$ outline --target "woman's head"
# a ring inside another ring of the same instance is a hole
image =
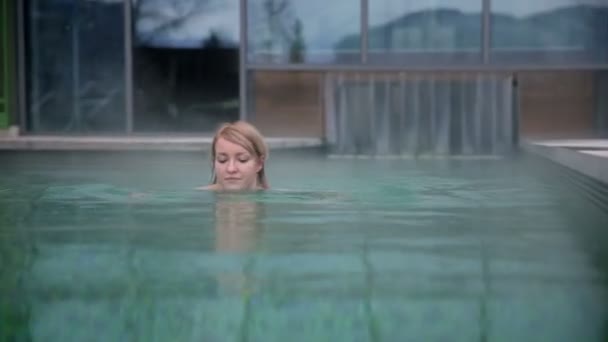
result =
[[[268,149],[263,137],[255,127],[248,123],[243,121],[239,121],[232,123],[227,123],[220,126],[216,133],[212,143],[211,151],[211,155],[213,167],[212,184],[216,184],[220,190],[249,190],[266,189],[269,187],[264,170],[264,164],[268,157]]]

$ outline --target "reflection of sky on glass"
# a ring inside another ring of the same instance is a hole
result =
[[[559,8],[576,6],[581,5],[604,6],[608,6],[607,0],[509,0],[507,1],[492,1],[492,11],[497,13],[508,14],[520,17],[526,16],[548,11],[554,10]]]
[[[370,25],[376,26],[383,25],[399,18],[409,13],[431,9],[456,9],[468,14],[473,13],[480,13],[482,6],[482,0],[430,0],[426,1],[408,0],[369,0],[370,8]],[[504,14],[508,14],[521,17],[543,12],[550,11],[559,8],[580,5],[585,5],[608,6],[608,0],[492,0],[492,11]]]
[[[345,37],[359,34],[360,28],[360,18],[359,1],[347,0],[336,0],[332,1],[320,0],[291,0],[290,4],[296,17],[301,19],[303,24],[304,40],[308,48],[314,48],[315,50],[334,49],[335,44]],[[369,0],[370,12],[369,22],[371,26],[380,26],[391,22],[409,14],[430,9],[455,9],[467,14],[481,13],[482,0],[429,0],[425,1],[413,0]],[[493,0],[492,5],[494,10],[506,14],[525,16],[564,7],[574,6],[583,4],[592,5],[606,5],[607,0]],[[264,17],[254,16],[256,22],[250,24],[250,39],[256,41],[256,30],[264,31],[260,26],[265,24]],[[264,0],[248,0],[249,7],[256,7],[253,11],[262,9]]]
[[[239,0],[138,0],[136,6],[138,14],[135,20],[135,27],[137,39],[140,45],[163,47],[192,48],[201,47],[206,40],[214,34],[222,46],[231,47],[237,47],[239,43]]]
[[[406,15],[421,11],[433,9],[452,9],[459,10],[465,13],[480,13],[481,9],[481,0],[430,0],[426,1],[408,0],[369,0],[370,16],[369,21],[371,26],[379,26],[384,25],[400,18]]]
[[[139,43],[145,45],[192,48],[201,46],[202,42],[214,34],[219,38],[222,45],[236,47],[239,42],[239,0],[134,0],[135,6],[139,8],[141,14],[135,21],[136,36]],[[360,14],[359,1],[349,0],[288,0],[295,16],[301,19],[303,26],[303,36],[306,46],[317,50],[334,49],[336,43],[347,36],[358,35],[360,30]],[[407,14],[429,9],[456,9],[468,14],[480,12],[482,0],[369,0],[370,8],[370,26],[378,26],[391,22]],[[494,12],[522,17],[563,7],[582,5],[608,6],[607,0],[494,0],[491,7]],[[250,23],[250,37],[254,42],[259,32],[264,30],[260,25],[265,25],[264,18],[258,16],[257,23]],[[247,0],[252,11],[258,11],[262,8],[264,0]],[[126,0],[88,0],[86,1],[121,2]]]
[[[288,4],[284,12],[283,25],[292,33],[296,17],[302,23],[302,37],[308,50],[333,50],[335,44],[347,36],[358,35],[360,31],[360,10],[359,1],[347,0],[287,0]],[[261,41],[268,38],[269,30],[268,14],[265,9],[264,4],[266,0],[248,0],[250,22],[249,27],[249,39],[255,45],[259,45]],[[275,31],[273,40],[280,40]],[[276,0],[277,3],[286,0]]]
[[[335,0],[331,1],[323,0],[294,0],[293,3],[297,17],[302,18],[303,24],[304,37],[308,46],[321,50],[325,49],[334,50],[334,45],[344,38],[350,35],[358,35],[360,31],[360,12],[359,1],[355,1],[358,6],[353,6],[353,0]]]

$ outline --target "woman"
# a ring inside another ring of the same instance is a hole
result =
[[[212,176],[211,184],[198,189],[218,191],[251,191],[268,189],[269,187],[264,168],[269,152],[263,137],[253,125],[243,121],[238,121],[233,123],[227,123],[220,126],[215,135],[211,146]]]

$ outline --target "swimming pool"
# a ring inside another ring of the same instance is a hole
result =
[[[192,190],[206,182],[210,174],[206,155],[182,153],[1,153],[0,161],[0,339],[44,341],[446,341],[596,341],[608,339],[608,217],[599,186],[549,163],[525,156],[473,159],[361,159],[333,158],[320,152],[273,152],[268,165],[272,192],[225,196]]]

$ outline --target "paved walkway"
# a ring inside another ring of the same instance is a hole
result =
[[[209,149],[213,138],[209,136],[198,137],[184,136],[92,136],[80,137],[58,136],[13,136],[5,134],[0,136],[0,150],[61,150],[84,151],[150,150],[165,151],[203,151]],[[323,141],[319,138],[266,138],[270,149],[313,147],[321,146]]]

